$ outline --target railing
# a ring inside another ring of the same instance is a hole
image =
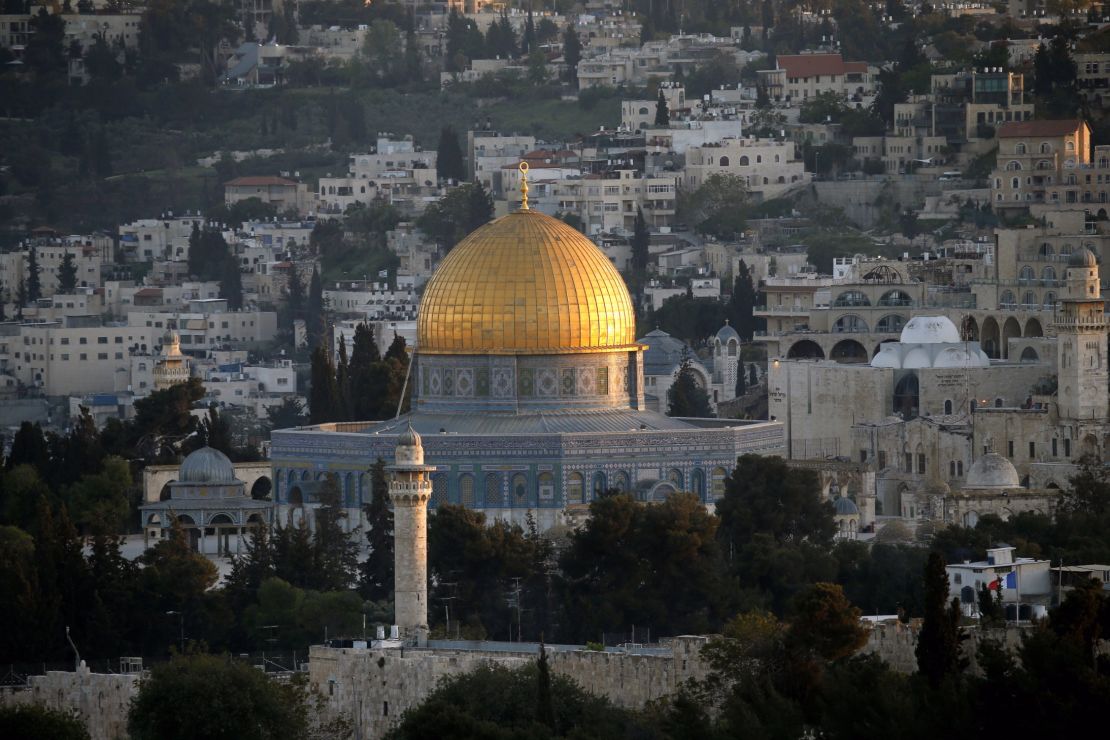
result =
[[[781,314],[809,314],[813,309],[813,307],[797,306],[756,306],[752,311],[756,313]]]

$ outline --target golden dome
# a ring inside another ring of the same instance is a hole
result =
[[[635,349],[635,314],[629,293],[620,274],[601,251],[581,233],[561,221],[532,210],[519,210],[478,228],[452,249],[428,283],[419,310],[417,350],[427,354],[557,354],[616,349]]]

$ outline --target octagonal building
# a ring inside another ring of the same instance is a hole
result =
[[[272,436],[272,462],[279,517],[297,517],[298,506],[310,510],[314,492],[328,472],[338,475],[352,526],[362,520],[355,513],[371,498],[369,468],[379,458],[389,462],[398,437],[410,424],[423,438],[427,465],[434,465],[431,508],[450,502],[482,510],[489,516],[522,522],[530,511],[543,529],[564,523],[565,516],[585,507],[598,493],[615,487],[646,501],[659,500],[675,490],[693,491],[709,505],[722,494],[724,479],[741,453],[782,454],[783,436],[780,422],[669,418],[644,407],[643,345],[637,342],[634,306],[620,274],[592,241],[565,223],[536,211],[521,209],[475,230],[446,256],[422,293],[411,374],[412,412],[388,421],[328,424],[275,431]]]

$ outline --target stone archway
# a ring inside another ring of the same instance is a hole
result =
[[[830,352],[830,359],[840,363],[848,364],[867,363],[869,359],[867,351],[861,343],[853,339],[846,339],[840,341],[835,344]]]
[[[1011,316],[1005,320],[1002,329],[1002,335],[1000,347],[1001,358],[1008,358],[1009,344],[1009,339],[1020,338],[1022,335],[1022,329],[1020,324],[1015,317]]]
[[[794,343],[787,352],[787,359],[816,359],[821,360],[825,359],[825,355],[824,351],[819,344],[811,340],[806,339]]]
[[[1043,337],[1043,329],[1040,321],[1036,318],[1029,318],[1026,323],[1023,336],[1026,337]]]
[[[1000,342],[1001,334],[997,320],[992,316],[985,319],[982,326],[980,342],[983,350],[991,359],[998,359],[1001,357],[1000,352]]]
[[[273,489],[272,482],[268,476],[260,476],[250,488],[250,494],[252,499],[257,500],[271,500]]]

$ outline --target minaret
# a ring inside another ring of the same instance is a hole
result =
[[[1105,422],[1108,413],[1107,325],[1104,302],[1101,297],[1099,269],[1095,255],[1085,247],[1081,247],[1069,260],[1066,272],[1066,296],[1060,300],[1055,317],[1058,347],[1058,389],[1057,394],[1060,419]]]
[[[409,424],[406,430],[398,437],[394,464],[386,468],[392,474],[389,485],[389,493],[394,509],[395,591],[395,621],[403,639],[415,639],[418,646],[426,643],[428,630],[427,575],[427,504],[431,495],[432,485],[428,474],[436,468],[424,465],[424,455],[421,438]]]

